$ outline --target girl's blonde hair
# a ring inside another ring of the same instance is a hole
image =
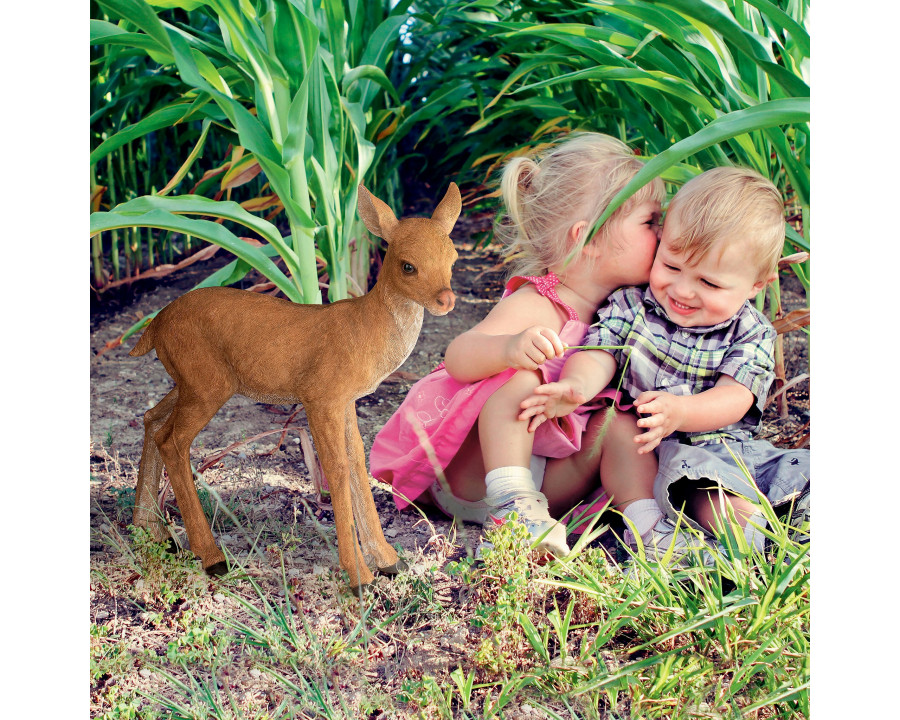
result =
[[[566,240],[567,231],[578,221],[586,221],[588,229],[592,228],[613,198],[643,166],[626,144],[615,138],[597,133],[585,133],[572,136],[542,156],[513,158],[504,169],[501,181],[501,190],[506,210],[495,227],[495,235],[507,246],[504,253],[510,262],[510,275],[542,275],[550,268],[564,261],[573,248]],[[640,189],[611,215],[591,242],[608,242],[611,229],[637,205],[647,200],[661,202],[665,197],[665,187],[658,178]]]
[[[761,280],[770,276],[777,271],[777,263],[783,252],[785,236],[784,204],[780,193],[771,181],[752,169],[739,167],[720,167],[706,171],[687,182],[672,199],[667,210],[666,221],[677,220],[678,237],[672,242],[672,250],[679,254],[684,253],[690,263],[698,262],[714,247],[724,249],[721,243],[744,242],[746,262],[757,269],[757,278]]]

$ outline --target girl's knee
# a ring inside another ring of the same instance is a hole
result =
[[[496,390],[486,401],[485,405],[501,403],[506,404],[512,403],[516,405],[530,395],[537,387],[543,383],[543,379],[538,371],[520,370],[513,375],[510,379]]]
[[[519,370],[497,391],[507,390],[514,393],[522,392],[529,393],[544,382],[543,377],[539,371],[533,370]]]

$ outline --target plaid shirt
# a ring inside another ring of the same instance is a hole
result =
[[[733,318],[713,326],[690,328],[678,326],[669,319],[647,286],[624,288],[614,292],[598,312],[599,321],[590,327],[584,341],[584,345],[625,346],[631,350],[610,350],[623,372],[622,388],[635,399],[643,391],[660,390],[682,396],[697,394],[713,387],[721,374],[728,375],[751,391],[756,402],[742,420],[717,432],[673,433],[674,439],[689,439],[692,444],[726,437],[747,436],[758,428],[767,394],[774,377],[774,346],[776,332],[766,318],[747,302]]]

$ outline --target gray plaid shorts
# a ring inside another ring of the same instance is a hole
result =
[[[793,450],[777,448],[767,441],[748,439],[690,445],[673,439],[665,440],[658,446],[659,469],[654,485],[654,495],[663,512],[674,521],[681,512],[683,499],[672,491],[675,484],[687,480],[691,489],[721,490],[742,496],[757,505],[760,501],[760,494],[766,497],[773,508],[786,505],[799,495],[810,482],[810,451],[806,449]],[[686,513],[682,516],[691,526],[706,531]],[[747,468],[746,474],[731,453],[735,455]],[[681,488],[688,486],[680,483]]]

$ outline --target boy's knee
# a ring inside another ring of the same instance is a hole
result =
[[[632,412],[617,411],[610,407],[606,410],[595,412],[590,419],[588,426],[588,430],[603,434],[604,442],[610,440],[615,443],[633,444],[633,439],[640,431],[637,425],[637,419]]]

